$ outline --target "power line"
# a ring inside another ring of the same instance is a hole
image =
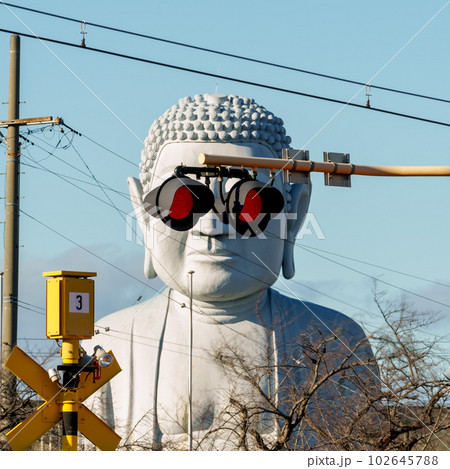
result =
[[[75,130],[69,126],[64,122],[61,122],[61,126],[62,125],[67,128],[75,134],[81,137],[83,137],[103,149],[114,155],[135,167],[139,167],[139,165],[126,158],[101,144],[97,142],[88,136]]]
[[[107,205],[113,208],[115,208],[112,204],[84,189],[78,185],[68,180],[70,178],[63,175],[62,175],[53,171],[39,163],[35,162],[40,166],[40,168],[26,163],[23,163],[24,165],[33,169],[36,169],[47,172],[54,175],[77,188],[78,189],[94,198]],[[122,213],[124,213],[125,214],[126,213],[122,211]],[[70,179],[74,179],[76,178],[72,178]]]
[[[80,179],[68,176],[62,175],[51,170],[43,165],[29,154],[29,159],[42,168],[36,168],[31,165],[27,165],[36,169],[42,169],[47,171],[62,178],[66,177],[67,178],[73,179],[86,184],[96,185],[101,184],[103,188],[107,189],[115,193],[128,200],[129,200],[128,194],[121,191],[113,188],[97,179],[96,183],[94,184],[84,181]],[[52,152],[49,151],[32,141],[21,135],[19,137],[23,139],[32,145],[47,153],[50,156],[55,158],[59,161],[87,177],[93,179],[91,175],[84,172],[80,169],[66,161],[60,158]]]
[[[23,304],[18,304],[18,308],[19,307],[22,309],[24,309],[35,313],[41,315],[45,316],[45,313],[43,313],[39,311],[37,311],[33,309],[22,305]]]
[[[360,263],[381,269],[395,273],[413,278],[435,284],[441,286],[450,288],[450,284],[443,283],[426,278],[422,277],[412,274],[389,268],[385,267],[365,261],[340,254],[335,253],[321,249],[308,246],[308,249],[310,249],[328,254],[352,261]],[[299,242],[294,243],[301,248],[304,248]]]
[[[42,307],[29,303],[26,302],[22,300],[18,299],[17,301],[20,303],[25,304],[34,308],[39,309],[45,311],[46,311],[46,309]]]
[[[71,176],[55,172],[46,167],[39,162],[35,162],[40,166],[35,166],[31,164],[23,162],[21,163],[25,166],[33,169],[50,173],[64,180],[68,180],[69,179],[81,183],[92,186],[98,187],[97,183],[94,183],[87,181]],[[116,193],[124,197],[124,198],[128,196],[126,194],[112,188],[107,188],[107,189]],[[92,194],[77,186],[75,186],[79,189],[91,195]],[[33,161],[32,158],[24,157]],[[71,181],[65,181],[69,183]],[[111,205],[105,202],[107,205]],[[20,156],[24,156],[23,154]]]
[[[301,248],[310,253],[343,267],[370,278],[376,281],[387,285],[391,287],[399,289],[405,292],[418,297],[435,303],[445,307],[450,308],[450,304],[443,303],[438,301],[413,292],[380,279],[365,273],[346,265],[310,250],[304,246],[300,246]]]
[[[401,94],[450,104],[450,100],[442,98],[381,86],[359,81],[322,73],[312,71],[264,60],[249,57],[190,44],[149,35],[132,31],[91,22],[30,8],[12,4],[5,2],[0,2],[7,6],[20,9],[47,16],[56,18],[75,23],[88,25],[94,27],[124,34],[138,37],[200,51],[237,59],[245,61],[310,75],[342,82],[362,86],[369,86],[373,89]]]
[[[116,210],[117,210],[120,215],[124,220],[125,222],[125,218],[122,211],[120,211],[114,203],[113,201],[105,190],[102,184],[99,182],[82,156],[77,150],[73,144],[72,147],[73,148],[75,152],[83,163],[90,174],[92,178],[103,193],[105,196]]]
[[[80,47],[79,45],[55,39],[48,38],[6,29],[0,28],[0,32],[17,35],[29,38],[84,50],[126,59],[168,68],[209,77],[216,78],[237,83],[289,94],[323,101],[385,114],[419,121],[442,126],[450,127],[450,123],[435,120],[375,107],[369,107],[343,100],[321,96],[280,87],[227,76],[161,62],[111,51],[89,47]]]

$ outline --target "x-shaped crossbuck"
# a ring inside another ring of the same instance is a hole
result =
[[[89,440],[101,450],[111,451],[116,449],[121,439],[112,429],[81,403],[122,370],[115,359],[109,367],[101,369],[101,377],[94,381],[88,372],[80,372],[80,386],[76,389],[64,389],[56,382],[52,382],[46,370],[37,363],[16,345],[5,365],[9,370],[30,387],[45,401],[34,413],[7,433],[6,437],[12,449],[16,451],[26,450],[30,445],[62,419],[62,405],[67,402],[78,402],[78,430]],[[111,351],[107,352],[112,355]]]

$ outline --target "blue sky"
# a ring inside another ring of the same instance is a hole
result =
[[[283,119],[294,148],[308,148],[311,159],[321,161],[323,151],[349,152],[353,163],[388,165],[449,165],[450,128],[212,78],[22,37],[21,58],[21,117],[60,116],[83,136],[74,136],[71,147],[66,136],[50,157],[61,135],[56,128],[27,136],[36,146],[24,146],[21,210],[35,218],[21,215],[20,297],[29,309],[20,308],[19,337],[38,338],[45,336],[43,308],[45,299],[44,271],[67,269],[96,271],[97,318],[151,296],[162,286],[158,281],[147,282],[143,274],[143,248],[126,238],[126,224],[89,174],[116,191],[106,191],[116,207],[128,214],[132,208],[127,196],[127,176],[136,176],[144,139],[153,120],[184,96],[216,91],[251,97]],[[61,15],[177,41],[363,82],[448,99],[450,1],[378,1],[375,8],[370,2],[328,0],[317,2],[295,1],[268,2],[217,1],[125,2],[99,0],[55,3],[24,1],[15,3]],[[404,294],[420,309],[440,312],[445,319],[432,331],[445,336],[450,325],[448,296],[450,283],[448,241],[450,235],[448,178],[385,178],[353,177],[351,189],[324,186],[322,174],[313,174],[312,212],[326,239],[308,235],[297,241],[295,279],[276,284],[283,292],[343,311],[368,327],[376,321],[372,299],[373,277],[378,278],[392,300]],[[365,105],[364,87],[246,62],[87,26],[87,46],[303,92]],[[0,5],[2,28],[79,44],[81,25]],[[372,89],[371,106],[450,123],[450,105]],[[8,85],[9,34],[0,33],[0,102],[7,101]],[[128,162],[99,147],[88,138],[126,158]],[[5,165],[5,145],[0,145],[2,172]],[[1,113],[6,120],[7,106],[1,105]],[[301,248],[316,250],[323,258]],[[53,173],[76,179],[64,180]]]

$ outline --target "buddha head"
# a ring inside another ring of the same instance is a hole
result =
[[[193,297],[202,301],[227,301],[246,297],[264,290],[272,285],[282,270],[285,279],[294,276],[294,249],[295,239],[307,212],[310,198],[310,185],[283,183],[282,172],[272,176],[268,170],[258,170],[256,179],[279,189],[284,198],[283,212],[269,222],[261,236],[248,237],[237,234],[231,224],[225,223],[212,211],[202,216],[192,228],[186,231],[176,231],[165,225],[162,220],[150,215],[144,199],[148,193],[174,175],[174,170],[178,165],[199,166],[198,158],[201,153],[251,157],[281,158],[282,148],[288,148],[291,140],[286,134],[282,120],[251,99],[232,95],[207,94],[184,98],[165,112],[151,127],[141,154],[140,179],[128,178],[131,198],[139,225],[144,236],[145,250],[144,272],[148,278],[159,277],[168,286],[181,293],[188,294],[188,271],[195,271]],[[215,197],[220,197],[217,178],[211,178],[209,186]],[[222,190],[227,191],[236,183],[237,179],[224,180]]]

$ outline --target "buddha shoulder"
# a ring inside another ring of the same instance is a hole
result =
[[[347,338],[351,337],[353,341],[362,339],[366,336],[360,325],[353,319],[341,312],[321,305],[285,296],[273,291],[272,308],[275,312],[276,317],[284,316],[282,322],[291,324],[290,329],[299,332],[299,328],[303,331],[316,329],[321,331],[327,335],[329,333],[340,335]]]
[[[138,330],[144,330],[148,327],[158,324],[164,318],[168,303],[168,299],[167,292],[162,292],[154,297],[141,303],[136,304],[121,310],[106,315],[95,323],[101,328],[119,329],[121,331],[138,328]]]

